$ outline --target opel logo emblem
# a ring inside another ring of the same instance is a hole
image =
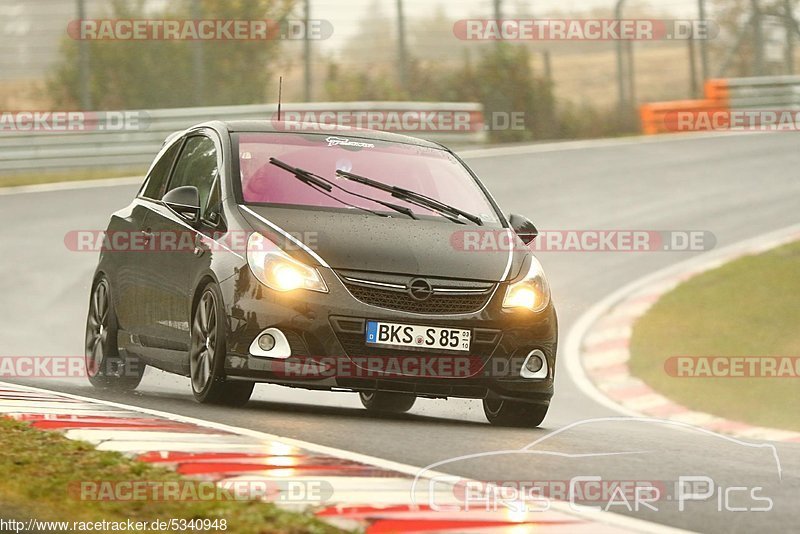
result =
[[[418,278],[411,281],[408,287],[408,294],[414,299],[418,301],[424,301],[431,297],[433,293],[433,288],[427,280]]]

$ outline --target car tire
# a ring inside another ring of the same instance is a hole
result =
[[[226,332],[221,295],[216,285],[212,283],[204,288],[193,313],[189,356],[190,378],[193,395],[198,402],[205,404],[213,404],[236,407],[245,405],[250,399],[254,386],[253,382],[229,380],[224,373],[224,364],[226,352]]]
[[[359,397],[363,406],[370,411],[385,413],[404,413],[410,410],[416,401],[416,396],[412,394],[375,391],[359,392]]]
[[[85,333],[85,370],[87,378],[92,385],[99,388],[132,391],[140,384],[146,365],[137,357],[119,349],[117,340],[118,324],[112,297],[110,284],[105,276],[101,276],[94,284],[91,293]]]
[[[536,404],[500,399],[483,399],[483,408],[487,419],[492,425],[501,426],[533,428],[538,427],[543,421],[548,411],[549,405]]]

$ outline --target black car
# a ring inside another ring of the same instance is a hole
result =
[[[111,216],[92,286],[86,333],[87,375],[94,386],[135,389],[147,365],[190,377],[193,393],[199,403],[246,404],[257,381],[302,388],[358,392],[365,408],[381,412],[409,411],[416,398],[481,398],[487,418],[494,424],[537,426],[544,420],[552,396],[557,342],[557,320],[545,274],[526,244],[536,238],[536,228],[522,216],[505,217],[479,180],[457,155],[439,144],[396,134],[350,128],[320,129],[320,125],[252,121],[212,122],[170,136],[154,161],[141,188],[131,204]]]

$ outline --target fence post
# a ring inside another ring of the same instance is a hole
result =
[[[618,105],[620,117],[624,114],[627,109],[629,101],[628,87],[625,82],[625,71],[624,44],[620,38],[616,42],[617,68],[618,98]],[[625,0],[617,0],[614,11],[614,18],[618,21],[622,20],[622,11],[624,6]]]
[[[709,70],[708,43],[706,38],[700,40],[700,50],[701,70],[702,82],[705,83],[709,76]],[[706,19],[706,11],[705,0],[698,0],[698,15],[701,22],[705,23]]]
[[[311,54],[311,42],[309,38],[310,14],[310,0],[305,0],[304,5],[304,39],[303,43],[304,65],[304,99],[307,103],[312,101],[312,89]]]
[[[86,39],[80,39],[78,46],[79,46],[80,97],[81,101],[81,106],[84,111],[90,110],[93,106],[90,85],[91,68],[90,64],[89,43]],[[83,21],[86,17],[85,4],[84,0],[77,0],[77,16],[79,21]]]
[[[784,14],[786,33],[786,54],[785,58],[787,74],[791,75],[794,74],[794,69],[795,57],[794,50],[795,42],[794,38],[796,20],[795,22],[791,0],[784,0]]]
[[[397,0],[396,4],[397,10],[398,51],[399,73],[400,83],[402,90],[408,92],[408,85],[407,56],[405,33],[405,21],[403,5],[403,0]]]

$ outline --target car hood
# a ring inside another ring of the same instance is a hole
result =
[[[254,206],[242,208],[242,213],[254,229],[268,236],[275,231],[269,223],[278,227],[304,243],[333,269],[403,274],[467,280],[502,281],[507,274],[513,277],[519,272],[525,257],[524,245],[513,234],[514,252],[509,252],[508,247],[491,246],[497,236],[504,236],[507,230],[497,227],[491,229],[470,224],[463,225],[437,220],[414,220],[401,216],[386,218],[369,214]],[[286,250],[302,261],[315,261],[302,250]],[[472,233],[466,240],[472,244],[476,239],[489,246],[464,247],[465,232]]]

